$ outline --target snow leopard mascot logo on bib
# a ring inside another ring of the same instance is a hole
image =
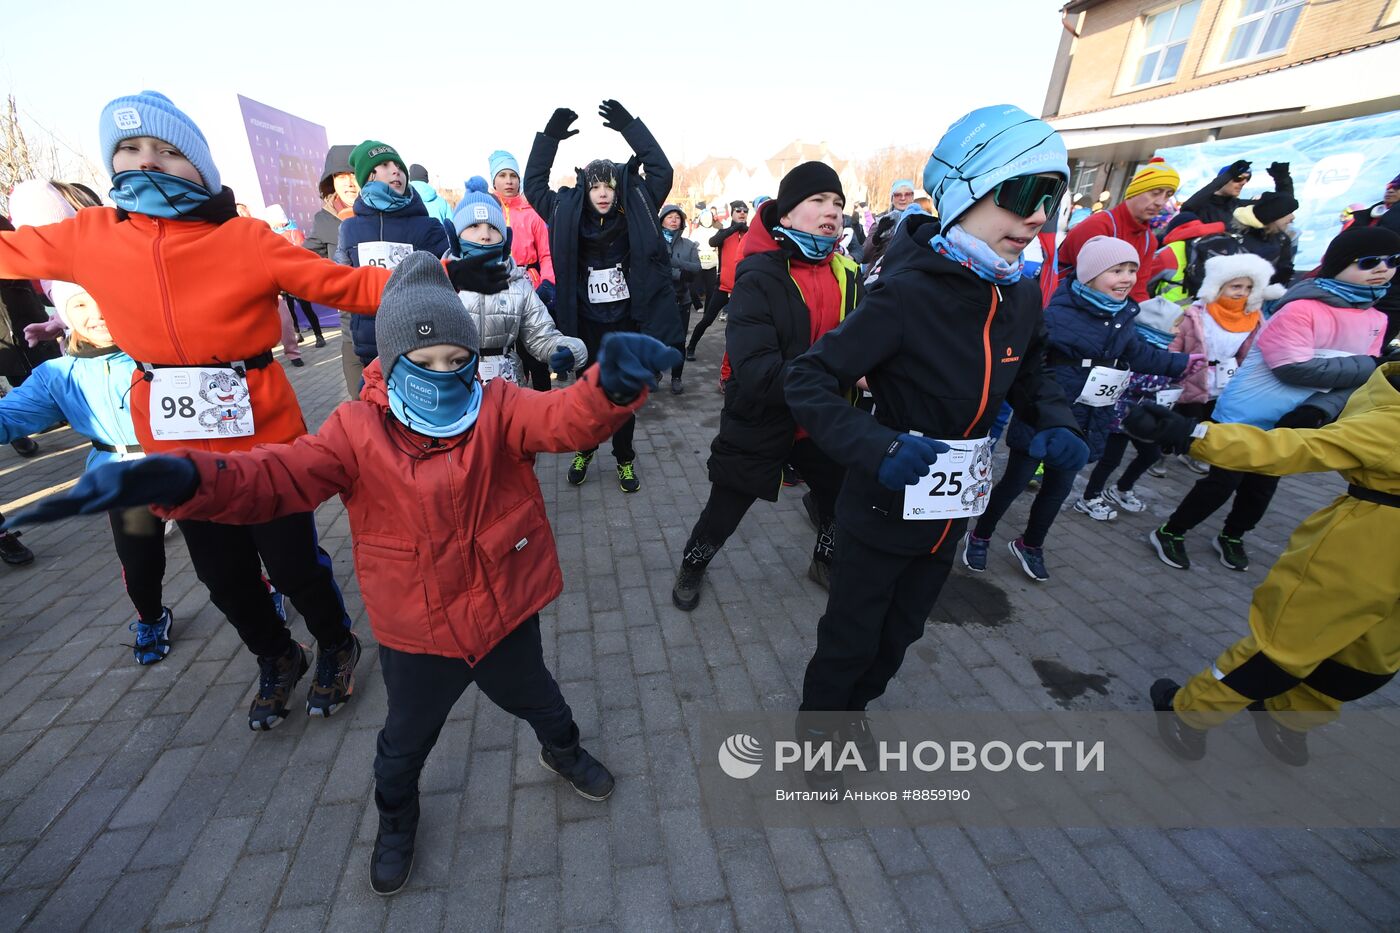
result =
[[[249,393],[243,381],[231,372],[201,372],[199,395],[210,407],[201,410],[198,416],[199,424],[206,429],[211,429],[222,435],[242,436],[252,433],[251,408],[247,403]]]

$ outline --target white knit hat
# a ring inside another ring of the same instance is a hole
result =
[[[1284,292],[1283,286],[1270,286],[1270,281],[1276,270],[1266,259],[1251,253],[1240,253],[1232,255],[1214,256],[1206,260],[1203,282],[1196,295],[1197,299],[1206,304],[1214,302],[1219,296],[1223,286],[1234,279],[1247,278],[1252,280],[1253,286],[1246,303],[1246,311],[1258,310],[1265,300],[1281,297]]]

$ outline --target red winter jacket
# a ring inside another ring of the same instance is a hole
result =
[[[1131,299],[1139,303],[1148,300],[1147,285],[1154,273],[1154,260],[1158,244],[1150,228],[1134,219],[1123,202],[1121,202],[1110,210],[1095,212],[1068,232],[1059,249],[1059,280],[1063,280],[1074,267],[1080,248],[1093,236],[1101,235],[1118,238],[1130,244],[1139,255],[1139,267],[1137,280],[1130,294]]]
[[[543,499],[533,469],[536,453],[590,449],[612,434],[645,400],[646,392],[629,406],[613,405],[600,389],[595,365],[574,386],[541,394],[496,379],[486,386],[475,428],[461,437],[439,440],[412,433],[391,415],[379,362],[367,366],[361,400],[340,404],[317,433],[303,436],[288,444],[264,445],[243,453],[179,452],[198,467],[201,484],[193,497],[176,509],[156,509],[162,516],[247,524],[308,511],[339,493],[349,515],[356,572],[371,627],[379,643],[403,652],[461,658],[474,665],[519,624],[554,600],[562,590],[562,576]]]

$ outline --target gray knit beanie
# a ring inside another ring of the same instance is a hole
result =
[[[404,259],[393,272],[384,287],[375,321],[375,334],[383,374],[387,378],[401,355],[421,347],[448,343],[478,352],[480,342],[477,326],[465,309],[440,262],[428,252],[416,251]]]

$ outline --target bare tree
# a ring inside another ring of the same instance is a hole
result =
[[[856,174],[866,187],[873,208],[877,211],[887,210],[890,206],[890,188],[897,179],[908,179],[913,182],[916,190],[920,187],[923,169],[928,157],[926,151],[910,148],[885,147],[857,165]]]
[[[65,142],[56,134],[29,118],[22,119],[13,95],[7,95],[4,111],[0,115],[0,213],[9,214],[9,193],[19,182],[35,179],[81,182],[102,190],[106,174],[86,156]]]

